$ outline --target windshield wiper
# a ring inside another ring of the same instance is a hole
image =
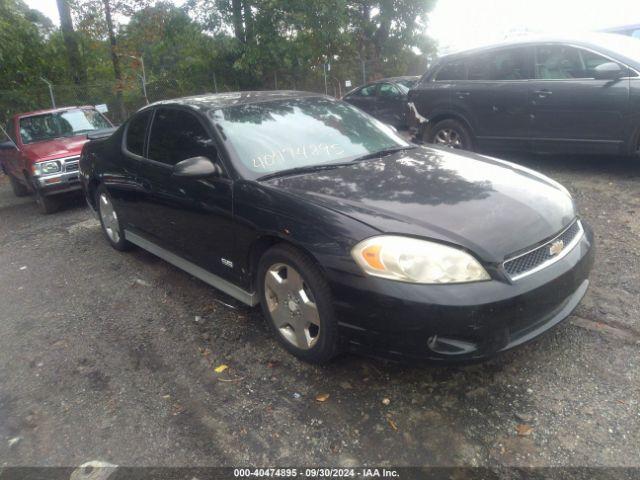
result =
[[[344,162],[324,164],[317,165],[313,165],[282,170],[264,175],[255,179],[258,181],[262,181],[272,179],[272,178],[288,176],[304,173],[308,173],[313,172],[338,168],[342,166],[350,165],[353,162]]]
[[[273,178],[294,175],[302,173],[307,173],[325,170],[337,168],[350,165],[357,162],[369,159],[379,158],[385,156],[398,152],[418,148],[414,146],[406,146],[404,147],[394,147],[385,149],[358,157],[347,162],[340,162],[300,167],[293,168],[271,173],[257,178],[257,181],[261,181],[268,180]]]
[[[386,156],[402,151],[411,150],[417,148],[416,146],[405,146],[401,147],[395,147],[389,148],[374,152],[355,158],[352,162],[357,162],[370,159],[378,158]]]

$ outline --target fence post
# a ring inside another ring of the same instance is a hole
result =
[[[41,80],[47,84],[48,86],[50,96],[52,105],[52,108],[56,108],[55,98],[54,96],[53,87],[52,83],[47,80],[43,77],[41,77]]]

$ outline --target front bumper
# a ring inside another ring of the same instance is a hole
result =
[[[60,194],[73,191],[80,190],[81,186],[79,178],[78,165],[79,157],[73,157],[68,159],[60,159],[62,171],[55,173],[46,175],[34,176],[34,179],[40,192],[44,195],[49,195]]]
[[[486,358],[529,341],[555,326],[569,316],[586,293],[589,283],[588,277],[594,261],[593,232],[583,223],[584,235],[572,250],[559,261],[518,281],[500,280],[454,285],[416,285],[369,277],[348,275],[334,271],[328,274],[335,302],[335,309],[341,331],[349,340],[352,348],[384,356],[443,361],[466,361]]]

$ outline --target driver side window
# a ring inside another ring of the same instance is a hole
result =
[[[402,94],[400,92],[394,85],[386,83],[380,85],[378,93],[379,97],[389,99],[401,98]]]
[[[213,160],[215,150],[213,142],[202,125],[194,115],[188,112],[176,109],[160,108],[156,113],[152,123],[148,152],[148,158],[172,166],[181,161],[195,156],[205,156]]]

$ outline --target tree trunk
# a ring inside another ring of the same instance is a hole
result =
[[[85,85],[87,80],[87,74],[84,67],[73,25],[70,8],[67,0],[57,0],[57,6],[60,18],[60,25],[63,36],[64,42],[73,83],[77,85]]]
[[[243,0],[244,19],[245,33],[245,41],[248,43],[252,42],[253,38],[253,13],[251,8],[251,4],[249,0]]]
[[[232,16],[233,20],[234,32],[236,38],[243,43],[246,41],[243,23],[243,9],[242,0],[232,0]]]
[[[113,25],[109,0],[103,0],[105,10],[105,14],[109,37],[111,56],[116,84],[116,94],[117,110],[121,121],[125,120],[127,116],[124,105],[122,92],[123,86],[122,72],[121,71],[119,58],[117,52],[117,44]]]

